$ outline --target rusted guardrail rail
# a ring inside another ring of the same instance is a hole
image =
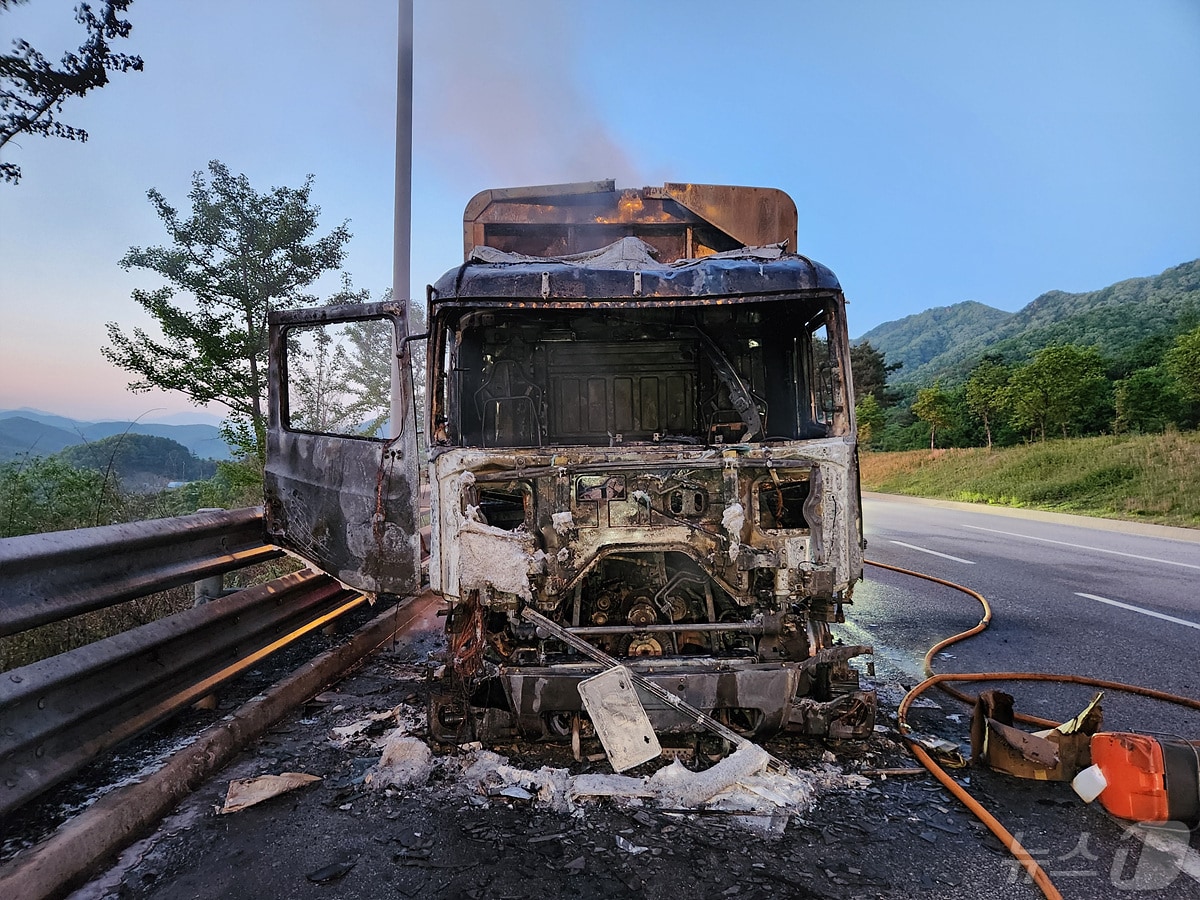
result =
[[[325,575],[305,570],[250,588],[71,651],[0,674],[0,816],[66,778],[101,753],[195,701],[274,650],[365,602],[365,598]],[[0,635],[7,635],[278,557],[283,551],[266,543],[260,510],[251,509],[4,539],[0,540]]]
[[[0,636],[17,633],[41,625],[224,573],[283,555],[281,550],[266,543],[261,511],[255,508],[232,511],[209,512],[180,517],[0,539]]]

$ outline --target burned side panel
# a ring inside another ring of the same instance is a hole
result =
[[[488,247],[540,257],[554,257],[596,250],[633,233],[655,248],[659,262],[700,257],[741,247],[785,243],[794,248],[797,240],[797,209],[791,198],[778,189],[678,183],[640,189],[619,189],[610,181],[484,190],[468,203],[464,217],[464,253],[468,257],[474,247]]]
[[[275,313],[271,320],[271,390],[267,464],[264,477],[267,527],[276,542],[353,588],[373,593],[406,594],[418,590],[420,541],[417,523],[418,467],[411,404],[393,404],[392,396],[411,397],[405,364],[397,352],[404,323],[399,304],[367,304]],[[393,380],[399,381],[400,391],[393,392]]]
[[[270,460],[265,477],[268,530],[275,540],[347,585],[373,593],[405,594],[414,592],[419,584],[419,537],[413,527],[404,525],[402,512],[417,503],[402,473],[404,461],[387,443],[280,431],[273,436]]]

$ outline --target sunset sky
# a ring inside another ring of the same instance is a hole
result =
[[[466,201],[481,188],[615,178],[621,187],[688,181],[781,187],[794,197],[800,212],[799,250],[834,268],[850,299],[851,335],[918,311],[970,299],[1014,311],[1048,289],[1087,291],[1200,257],[1200,5],[1191,0],[1018,2],[742,2],[602,0],[415,0],[413,282],[403,291],[415,296],[461,259],[461,215]],[[134,34],[117,49],[143,56],[145,72],[114,76],[108,87],[67,105],[61,119],[91,132],[86,144],[23,136],[3,151],[25,174],[19,186],[0,185],[0,409],[31,407],[83,419],[144,417],[148,422],[193,409],[182,395],[128,393],[128,375],[104,361],[105,322],[148,326],[129,292],[162,284],[148,272],[124,272],[116,264],[129,247],[164,243],[165,233],[145,196],[151,186],[185,209],[191,174],[217,158],[258,187],[297,186],[312,172],[324,232],[346,219],[353,234],[345,267],[357,285],[381,295],[391,279],[397,16],[388,0],[136,0],[129,12]],[[71,0],[38,0],[0,13],[0,41],[22,37],[53,59],[81,42]],[[316,289],[326,295],[339,285],[333,274]]]

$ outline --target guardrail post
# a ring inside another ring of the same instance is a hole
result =
[[[218,575],[198,581],[194,583],[194,606],[200,606],[211,600],[221,598],[224,594],[224,575]]]
[[[201,606],[211,600],[222,597],[224,593],[224,574],[220,574],[194,582],[194,600],[193,607]],[[214,513],[225,512],[225,508],[198,508],[196,513]]]

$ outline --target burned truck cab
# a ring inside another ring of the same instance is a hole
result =
[[[527,605],[744,735],[762,737],[787,728],[837,737],[863,736],[873,727],[874,695],[860,690],[846,660],[867,648],[834,646],[829,625],[841,619],[862,570],[862,535],[845,298],[831,270],[795,252],[796,214],[791,198],[775,190],[679,184],[625,191],[600,183],[482,192],[466,208],[464,262],[430,287],[428,296],[427,415],[431,520],[430,584],[449,602],[446,688],[431,704],[431,732],[442,741],[577,738],[588,726],[577,683],[597,672],[597,665],[520,616]],[[696,729],[676,709],[647,700],[647,713],[660,735]]]

